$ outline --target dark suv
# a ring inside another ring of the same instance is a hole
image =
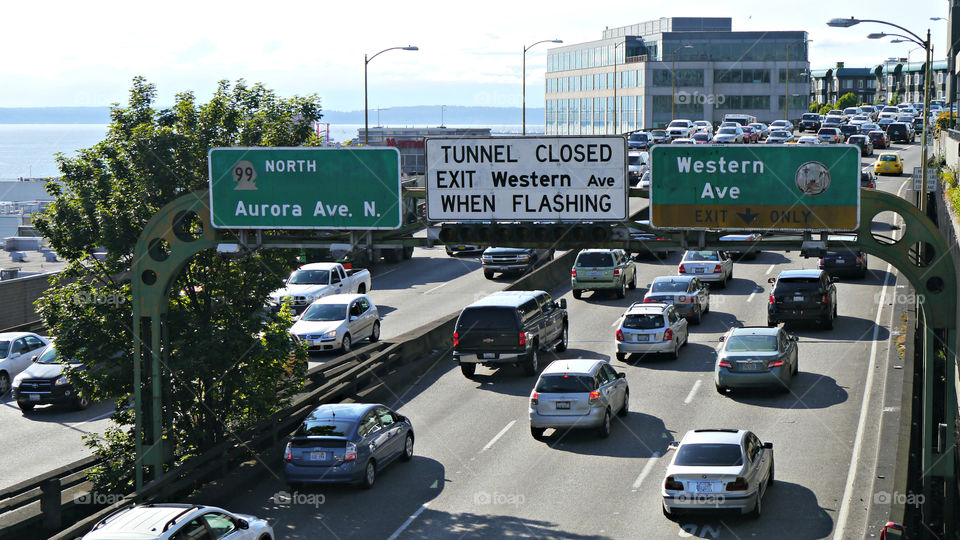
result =
[[[785,321],[814,320],[826,329],[832,329],[834,321],[837,316],[837,292],[835,283],[838,278],[831,278],[825,270],[788,270],[780,273],[778,277],[768,279],[773,286],[768,303],[767,325],[771,327]]]
[[[485,278],[492,279],[497,272],[505,274],[516,274],[521,275],[530,271],[543,261],[549,261],[553,256],[553,250],[525,248],[506,248],[490,247],[482,252],[481,261]]]
[[[630,134],[628,141],[628,148],[631,150],[646,150],[650,147],[651,139],[650,134],[645,132],[634,132]]]
[[[468,378],[474,375],[478,363],[489,367],[505,364],[521,365],[526,375],[535,375],[539,368],[539,352],[554,348],[558,353],[566,350],[568,342],[568,317],[565,300],[554,301],[545,291],[499,291],[464,308],[457,320],[453,337],[453,360],[458,363],[463,374]]]
[[[896,122],[888,125],[886,131],[892,143],[896,141],[908,142],[913,143],[916,135],[911,126],[905,123]]]
[[[818,132],[821,126],[820,115],[815,113],[804,113],[799,124],[799,132],[807,131]]]
[[[827,272],[832,276],[840,276],[842,275],[863,278],[866,276],[868,269],[868,256],[855,246],[842,248],[832,248],[826,251],[819,260],[818,264],[818,268]]]

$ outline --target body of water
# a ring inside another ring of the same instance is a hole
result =
[[[104,139],[107,126],[102,124],[0,124],[0,180],[13,180],[21,178],[38,178],[55,177],[60,175],[55,159],[57,152],[73,157],[77,150],[93,146]],[[363,130],[363,124],[330,124],[330,137],[333,142],[344,143],[358,137],[358,133]],[[448,125],[447,128],[490,128],[493,135],[518,135],[523,131],[520,124],[483,125],[472,124],[468,125]],[[407,124],[386,126],[418,128],[437,126],[424,124]],[[527,133],[531,135],[543,134],[537,132],[538,127],[528,124]]]

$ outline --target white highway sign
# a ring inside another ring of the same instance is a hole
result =
[[[432,221],[535,221],[542,222],[565,221],[622,221],[627,218],[628,194],[625,138],[616,136],[593,137],[506,137],[484,138],[427,138],[426,143],[426,180],[427,218]]]

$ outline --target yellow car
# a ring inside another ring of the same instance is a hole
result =
[[[895,153],[881,153],[874,165],[874,172],[876,175],[885,174],[894,174],[899,175],[903,173],[903,162],[899,155]]]

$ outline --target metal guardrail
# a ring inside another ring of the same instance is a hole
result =
[[[25,323],[4,329],[0,329],[0,333],[11,332],[29,332],[40,333],[46,328],[42,320],[36,320]]]

